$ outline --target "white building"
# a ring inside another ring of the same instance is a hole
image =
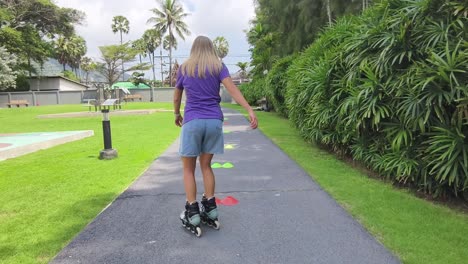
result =
[[[76,91],[87,90],[89,87],[86,85],[61,76],[42,76],[38,77],[34,76],[29,80],[30,86],[31,91]]]

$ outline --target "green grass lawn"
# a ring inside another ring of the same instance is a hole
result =
[[[284,151],[310,174],[328,193],[372,234],[405,263],[412,264],[421,264],[438,263],[443,264],[468,263],[468,215],[432,203],[416,197],[408,191],[395,188],[390,184],[368,177],[363,173],[313,145],[305,142],[287,119],[282,118],[273,113],[257,112],[259,120],[259,128]],[[225,106],[240,110],[240,107],[226,104]]]
[[[94,130],[94,136],[16,158],[0,162],[0,263],[47,263],[54,256],[107,205],[132,183],[150,164],[158,156],[178,137],[179,129],[174,125],[172,112],[147,115],[111,116],[112,138],[114,148],[118,150],[119,157],[115,160],[103,161],[98,159],[99,152],[103,147],[101,117],[41,119],[36,116],[42,114],[88,111],[80,105],[61,105],[8,109],[0,109],[0,133],[81,130]],[[128,103],[123,109],[148,109],[161,108],[172,109],[172,103]]]
[[[148,167],[150,163],[174,141],[180,130],[173,125],[173,116],[171,112],[148,115],[111,116],[113,146],[119,151],[119,159],[103,161],[97,159],[99,151],[103,148],[101,117],[44,119],[38,119],[37,115],[43,114],[88,111],[80,105],[60,105],[13,109],[0,109],[0,133],[78,130],[94,130],[95,136],[16,158],[0,162],[0,263],[46,263],[56,254],[104,208]],[[329,193],[379,240],[405,263],[465,263],[468,258],[468,216],[415,197],[407,191],[394,188],[390,185],[368,177],[324,151],[304,142],[287,120],[270,113],[258,112],[261,130],[304,168]],[[129,103],[124,109],[172,108],[172,104]]]

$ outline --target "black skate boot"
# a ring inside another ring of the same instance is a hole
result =
[[[201,215],[200,213],[202,223],[206,224],[212,227],[217,230],[220,228],[220,224],[218,220],[218,212],[215,197],[210,198],[209,201],[204,194],[201,203],[202,204],[201,211]]]
[[[200,237],[202,233],[200,226],[200,213],[199,206],[198,202],[193,202],[195,203],[190,204],[186,201],[185,209],[186,210],[181,213],[180,217],[182,224],[185,228],[189,230],[198,237]]]

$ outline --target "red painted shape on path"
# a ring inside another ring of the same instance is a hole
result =
[[[13,144],[7,143],[0,143],[0,149],[3,148],[5,148],[10,146]]]
[[[239,203],[237,199],[231,196],[227,196],[226,198],[222,199],[216,198],[216,203],[219,205],[231,206],[236,205]]]

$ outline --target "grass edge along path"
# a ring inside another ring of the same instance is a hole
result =
[[[371,178],[325,151],[303,140],[297,131],[288,120],[274,113],[257,112],[260,130],[294,160],[328,193],[378,240],[404,263],[415,264],[441,263],[465,263],[468,259],[468,215],[416,197],[407,190],[394,188],[391,184]],[[226,104],[222,106],[241,111],[245,115],[247,114],[240,106]]]
[[[83,112],[88,110],[79,105],[60,105],[0,110],[0,133],[61,131],[72,130],[94,130],[94,136],[0,162],[0,264],[47,263],[110,203],[144,172],[154,160],[172,144],[179,134],[179,129],[174,125],[172,111],[145,115],[111,116],[112,138],[113,147],[118,150],[119,158],[112,160],[98,160],[97,156],[103,146],[101,117],[38,119],[36,115],[70,112]],[[172,109],[172,104],[150,103],[134,103],[125,105],[125,109],[165,108]]]

